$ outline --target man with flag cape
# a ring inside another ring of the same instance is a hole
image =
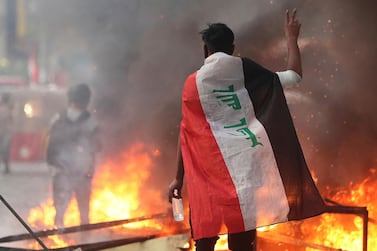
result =
[[[190,209],[190,224],[197,251],[212,251],[220,233],[228,233],[228,246],[233,251],[256,250],[256,228],[292,220],[298,220],[321,214],[324,210],[324,203],[313,181],[305,161],[303,154],[285,98],[283,88],[294,85],[301,81],[302,71],[300,52],[297,42],[301,24],[297,21],[295,9],[292,15],[286,10],[285,23],[285,32],[288,49],[287,71],[271,72],[249,59],[232,56],[234,49],[234,35],[230,28],[221,23],[211,24],[201,32],[204,45],[205,58],[204,65],[186,79],[182,95],[182,115],[178,151],[178,167],[176,179],[169,185],[169,198],[181,196],[184,174],[186,178]]]

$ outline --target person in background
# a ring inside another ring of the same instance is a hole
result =
[[[13,117],[13,104],[11,96],[9,93],[3,93],[0,98],[0,158],[4,166],[4,173],[6,174],[10,173],[10,168],[9,157],[11,145],[12,137]]]
[[[68,104],[67,108],[55,116],[49,131],[49,137],[47,147],[47,163],[52,167],[53,173],[52,183],[53,189],[53,201],[56,212],[55,223],[56,227],[64,227],[64,215],[71,199],[75,195],[80,214],[80,224],[89,224],[89,208],[92,178],[95,170],[95,160],[96,154],[100,149],[100,144],[98,138],[98,132],[97,123],[94,117],[87,109],[91,98],[91,90],[87,84],[82,83],[70,87],[68,91]]]
[[[186,79],[182,95],[182,117],[178,149],[178,160],[176,177],[169,186],[169,202],[174,197],[180,197],[185,174],[188,193],[191,231],[197,251],[213,251],[219,234],[227,233],[229,249],[233,251],[245,251],[256,250],[256,227],[317,215],[323,212],[323,202],[310,175],[304,159],[284,95],[283,88],[296,85],[301,81],[302,71],[299,47],[297,43],[301,25],[298,21],[294,10],[292,16],[287,10],[285,17],[285,35],[288,49],[287,68],[281,72],[271,72],[250,59],[232,56],[234,49],[234,34],[228,26],[222,23],[213,23],[201,32],[204,48],[205,61],[201,68]]]

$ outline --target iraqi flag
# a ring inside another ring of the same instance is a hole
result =
[[[231,56],[223,53],[215,53],[208,57],[201,68],[187,78],[182,95],[182,118],[180,134],[181,149],[183,158],[190,206],[190,218],[194,240],[214,236],[224,232],[233,233],[251,230],[259,227],[292,220],[298,220],[318,215],[324,211],[324,203],[313,181],[304,158],[294,127],[279,78],[276,74],[248,59]]]

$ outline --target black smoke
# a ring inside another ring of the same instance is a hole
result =
[[[374,96],[377,87],[375,83],[376,47],[377,38],[375,26],[377,19],[372,1],[334,0],[293,0],[237,1],[215,0],[205,1],[161,0],[157,1],[81,0],[40,0],[34,2],[34,7],[40,21],[48,32],[48,42],[51,54],[59,48],[63,50],[75,50],[79,45],[96,66],[95,76],[90,80],[96,93],[94,104],[103,129],[106,155],[115,155],[139,140],[154,145],[161,150],[160,171],[165,177],[161,183],[166,184],[174,175],[175,151],[180,115],[180,94],[186,76],[200,67],[203,61],[201,42],[198,32],[209,22],[225,22],[234,30],[236,37],[236,54],[251,57],[268,68],[275,71],[284,69],[286,57],[283,24],[285,8],[298,8],[302,29],[300,42],[304,69],[304,80],[296,90],[301,101],[290,106],[300,139],[310,167],[318,177],[320,185],[336,186],[360,179],[367,175],[369,168],[377,167],[377,148],[374,140],[377,135],[377,117],[374,112],[377,102]]]

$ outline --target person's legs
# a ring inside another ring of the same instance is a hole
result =
[[[5,172],[6,174],[10,173],[10,169],[9,160],[10,149],[11,143],[9,138],[6,143],[6,144],[3,154],[3,159],[5,168]]]
[[[216,237],[205,238],[197,240],[195,242],[196,251],[214,251],[214,248],[217,241],[219,237],[218,236],[214,236]]]
[[[228,246],[230,250],[235,251],[256,251],[256,230],[252,230],[248,231],[239,233],[231,234],[228,235]]]
[[[90,199],[91,191],[91,178],[85,177],[84,177],[78,182],[77,183],[75,189],[76,198],[78,206],[80,213],[80,223],[83,224],[88,224],[89,222]]]
[[[196,251],[214,251],[214,246],[215,248],[216,243],[219,238],[218,236],[214,236],[212,237],[204,238],[196,240],[195,239],[195,243]],[[191,235],[193,238],[194,239],[195,237],[194,232],[191,215],[192,211],[191,206],[189,206],[189,221],[191,228]],[[220,221],[216,223],[216,226],[214,222],[211,227],[217,226],[219,231],[221,227],[221,225]],[[219,215],[211,215],[215,218],[216,217],[222,217]],[[201,227],[206,227],[202,225],[201,225]]]
[[[10,139],[8,135],[0,135],[0,159],[3,164],[4,164],[5,170],[4,168],[4,173],[7,174],[10,172],[9,163],[9,155]]]
[[[64,227],[64,215],[69,203],[72,196],[72,192],[71,185],[69,181],[69,177],[65,176],[66,175],[57,174],[57,175],[53,177],[53,201],[56,212],[55,219],[55,225],[60,228],[60,227]]]
[[[0,148],[0,168],[3,164],[5,168],[3,172],[6,174],[7,174],[7,170],[4,158],[3,150],[1,149],[1,145]]]

